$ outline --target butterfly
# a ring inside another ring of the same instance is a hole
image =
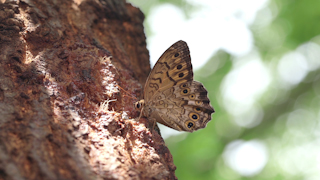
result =
[[[140,117],[146,117],[152,123],[158,122],[164,125],[179,131],[183,131],[192,132],[199,129],[204,128],[211,119],[211,114],[215,112],[207,95],[208,93],[202,83],[193,80],[193,73],[189,49],[186,42],[180,40],[167,49],[162,55],[157,62],[147,78],[144,88],[143,99],[135,103],[135,107],[140,111]]]

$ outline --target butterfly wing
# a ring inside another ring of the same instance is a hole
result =
[[[211,115],[214,111],[213,107],[210,105],[210,101],[207,95],[207,90],[203,87],[202,83],[195,81],[188,81],[190,82],[183,83],[179,85],[176,85],[156,95],[155,99],[158,99],[155,101],[151,101],[150,104],[155,110],[150,114],[150,119],[156,119],[156,121],[169,127],[181,131],[185,131],[192,132],[201,128],[205,128],[207,124],[211,119]]]
[[[187,131],[191,132],[200,128],[204,128],[211,119],[211,115],[214,111],[207,96],[207,91],[200,82],[193,81],[193,73],[189,49],[187,45],[184,41],[178,41],[166,50],[159,59],[150,73],[145,85],[144,92],[144,100],[146,108],[144,114],[147,114],[149,118],[174,129],[181,131]]]
[[[193,79],[193,74],[191,61],[189,49],[187,45],[184,41],[178,41],[166,50],[159,59],[150,73],[146,82],[144,89],[144,100],[147,102],[156,94],[175,85],[194,80]]]

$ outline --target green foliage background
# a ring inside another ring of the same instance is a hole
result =
[[[310,42],[320,45],[320,0],[270,0],[267,7],[259,12],[251,28],[254,38],[255,46],[263,60],[271,70],[272,81],[265,93],[256,103],[263,111],[262,122],[251,128],[240,127],[233,122],[233,117],[223,108],[221,97],[221,84],[223,80],[234,67],[233,57],[224,51],[218,51],[207,63],[203,68],[195,72],[195,79],[202,82],[208,90],[212,104],[216,111],[206,129],[189,134],[184,140],[179,141],[180,137],[168,138],[166,142],[174,158],[174,162],[177,167],[176,174],[178,178],[183,180],[194,179],[230,179],[234,180],[241,179],[275,179],[279,180],[290,179],[320,179],[320,152],[319,145],[320,93],[320,68],[315,66],[299,84],[284,86],[280,86],[276,69],[282,57],[287,53],[295,51],[304,44]],[[223,159],[223,153],[227,145],[234,140],[258,140],[264,142],[268,149],[268,162],[259,174],[248,176],[242,175],[228,166]],[[195,9],[201,7],[193,7],[184,0],[151,0],[147,1],[137,0],[129,1],[139,7],[148,16],[151,8],[163,3],[169,3],[181,8],[187,17]],[[259,23],[268,7],[274,18],[268,25],[263,26]],[[312,58],[320,61],[319,53],[310,51],[312,53],[307,53],[306,58]],[[205,76],[206,68],[219,65],[219,67],[215,72]],[[147,37],[152,35],[149,29],[149,25],[145,23]],[[297,120],[290,126],[289,117],[294,116]],[[306,46],[307,51],[310,46]]]

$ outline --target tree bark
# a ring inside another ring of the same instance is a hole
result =
[[[148,53],[142,24],[144,17],[140,10],[122,0],[24,0],[16,1],[10,0],[2,1],[0,5],[0,179],[144,179],[176,179],[174,174],[175,168],[172,157],[162,138],[157,132],[146,128],[147,119],[135,120],[139,113],[133,108],[134,99],[126,96],[140,96],[142,87],[150,70]]]

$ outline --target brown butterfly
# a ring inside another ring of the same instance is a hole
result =
[[[144,91],[144,99],[134,103],[137,109],[141,110],[140,117],[146,117],[152,123],[158,122],[171,128],[181,131],[185,131],[192,132],[199,129],[204,128],[211,119],[211,115],[214,111],[207,96],[207,90],[203,87],[202,83],[193,80],[193,73],[189,49],[185,41],[178,41],[166,50],[159,59],[150,73],[145,84]]]

